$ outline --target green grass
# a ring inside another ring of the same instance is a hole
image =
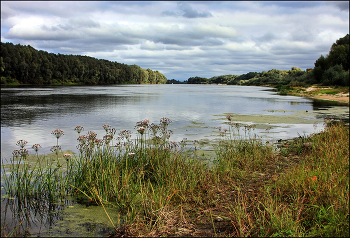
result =
[[[88,134],[85,141],[80,142],[80,154],[65,160],[62,154],[52,157],[39,156],[36,162],[29,163],[27,157],[18,158],[20,163],[11,163],[10,173],[4,177],[6,190],[9,195],[20,199],[29,196],[44,199],[61,199],[69,195],[98,205],[114,207],[122,216],[110,217],[106,214],[116,230],[114,235],[149,236],[191,235],[200,236],[349,236],[349,129],[341,123],[328,124],[324,132],[299,138],[278,149],[254,135],[254,127],[242,127],[229,121],[229,130],[219,132],[219,140],[215,148],[215,160],[208,164],[198,158],[196,150],[186,149],[185,144],[193,146],[199,142],[182,141],[177,143],[171,142],[168,136],[172,132],[167,128],[171,121],[163,117],[158,125],[153,125],[145,121],[138,122],[136,128],[145,127],[145,133],[139,133],[137,139],[131,141],[127,131],[120,132],[116,143],[106,142],[98,147],[94,134]],[[106,126],[106,136],[114,134],[110,127]]]
[[[335,95],[341,93],[349,93],[349,87],[347,86],[321,86],[313,85],[317,88],[316,89],[308,92],[306,92],[304,88],[300,87],[284,86],[277,86],[275,90],[277,91],[279,95],[296,95],[294,96],[303,95],[309,95],[309,96],[313,95],[324,94]]]

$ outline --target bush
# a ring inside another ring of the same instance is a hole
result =
[[[349,85],[349,74],[344,71],[342,65],[336,65],[332,67],[331,67],[325,71],[322,77],[322,84],[327,85],[336,85],[345,86],[346,84]]]

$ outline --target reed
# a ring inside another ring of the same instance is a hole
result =
[[[187,139],[177,142],[169,141],[172,133],[168,128],[171,122],[169,118],[162,118],[157,126],[146,119],[136,123],[136,139],[132,139],[132,132],[127,130],[119,131],[117,139],[115,129],[106,124],[103,126],[106,132],[102,139],[97,139],[96,133],[90,131],[85,135],[79,135],[83,128],[77,126],[79,155],[73,156],[54,151],[57,158],[48,156],[39,156],[36,149],[37,162],[33,164],[26,162],[27,154],[24,149],[24,141],[17,142],[22,150],[15,151],[9,174],[4,173],[5,191],[20,200],[30,196],[37,199],[54,201],[68,196],[83,197],[90,203],[98,205],[115,207],[121,214],[119,218],[108,217],[115,227],[117,235],[121,227],[128,228],[131,235],[171,235],[178,234],[177,228],[196,224],[196,217],[202,217],[211,231],[209,235],[262,236],[349,236],[349,128],[340,123],[326,124],[323,132],[309,136],[299,137],[280,150],[256,136],[252,125],[245,126],[231,121],[228,115],[228,129],[220,128],[215,160],[210,165],[198,159],[196,148],[200,142],[193,141],[194,150],[186,149]],[[227,233],[223,233],[215,219],[214,213],[221,215],[228,224]]]

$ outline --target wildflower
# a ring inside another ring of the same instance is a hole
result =
[[[16,145],[22,147],[20,148],[24,148],[24,147],[28,142],[25,140],[20,140],[18,141],[17,141]]]
[[[149,119],[146,119],[142,120],[142,121],[144,125],[148,125],[149,121]]]
[[[127,153],[129,154],[127,155],[131,157],[135,155],[135,153]]]
[[[104,124],[103,127],[105,129],[106,133],[108,133],[110,129],[110,125],[108,124]]]
[[[226,117],[230,122],[231,120],[231,115],[229,115],[227,116]]]
[[[170,137],[172,133],[173,135],[173,131],[169,130],[168,130],[166,134],[165,132],[165,136],[168,140]]]
[[[95,142],[97,146],[97,147],[101,147],[103,144],[103,140],[101,139],[96,139]]]
[[[88,140],[91,141],[95,141],[97,134],[95,132],[91,131],[89,131],[88,134]]]
[[[35,151],[37,153],[39,149],[39,147],[42,148],[40,144],[34,144],[32,147]]]
[[[124,137],[125,139],[129,139],[131,135],[131,131],[129,130],[124,130],[119,133],[119,134],[122,140]]]
[[[218,128],[220,132],[222,128],[222,127],[223,126],[219,126],[216,128]]]
[[[51,134],[55,135],[55,136],[58,140],[63,134],[64,136],[64,132],[62,131],[63,130],[58,129],[54,130]]]
[[[52,152],[57,152],[61,150],[61,146],[52,146],[50,150]]]
[[[63,156],[65,157],[67,162],[69,161],[69,158],[71,158],[71,154],[64,154]]]
[[[66,159],[67,158],[71,157],[71,154],[65,154],[63,155]]]
[[[23,157],[27,156],[28,154],[28,150],[24,148],[22,148],[19,150],[19,154]]]
[[[112,138],[112,140],[116,132],[116,130],[117,129],[113,128],[111,129],[110,129],[108,133]]]
[[[82,133],[80,132],[84,130],[85,129],[81,126],[76,126],[74,130],[75,131],[79,132],[78,133],[78,134]]]
[[[147,128],[141,127],[140,127],[136,130],[142,135],[143,135],[146,129]]]
[[[160,123],[164,126],[166,126],[170,124],[172,121],[168,118],[164,117],[160,119]]]
[[[154,136],[155,134],[156,136],[159,126],[152,123],[149,128],[149,130],[151,130]]]
[[[136,127],[143,127],[147,128],[149,125],[149,120],[148,119],[144,119],[144,120],[137,122]]]
[[[238,131],[239,127],[240,129],[240,123],[234,123],[234,125]]]
[[[105,135],[103,138],[104,141],[106,145],[108,145],[112,139],[113,139],[111,135]]]
[[[85,144],[88,139],[89,138],[85,135],[81,135],[83,136],[79,136],[77,140],[78,140],[80,144]]]
[[[12,152],[13,156],[17,158],[20,154],[19,150],[15,150]]]
[[[315,182],[317,179],[316,175],[315,177],[314,175],[311,179],[313,179],[311,180]]]

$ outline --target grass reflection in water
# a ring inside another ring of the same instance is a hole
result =
[[[153,124],[146,119],[136,123],[136,138],[132,140],[132,132],[128,130],[120,131],[116,137],[116,130],[107,124],[103,126],[106,132],[102,139],[97,139],[97,134],[91,131],[82,136],[78,130],[79,155],[68,156],[67,152],[56,152],[55,156],[36,156],[35,162],[30,162],[27,153],[15,153],[11,164],[4,167],[5,190],[18,211],[13,211],[14,214],[24,214],[16,219],[20,222],[29,221],[33,214],[26,212],[36,206],[47,207],[46,211],[53,211],[59,214],[61,207],[53,205],[70,197],[81,203],[102,207],[106,220],[114,229],[113,235],[146,235],[150,236],[171,235],[223,235],[244,236],[249,235],[260,236],[289,235],[293,236],[310,235],[348,235],[349,212],[348,183],[349,130],[342,123],[326,124],[323,132],[306,137],[299,137],[292,142],[288,140],[278,147],[254,135],[254,125],[242,126],[232,120],[233,116],[227,115],[227,128],[219,127],[218,133],[219,137],[215,147],[215,157],[210,161],[202,160],[199,151],[200,141],[189,141],[185,138],[179,142],[171,141],[170,119],[162,118],[159,124]]]

